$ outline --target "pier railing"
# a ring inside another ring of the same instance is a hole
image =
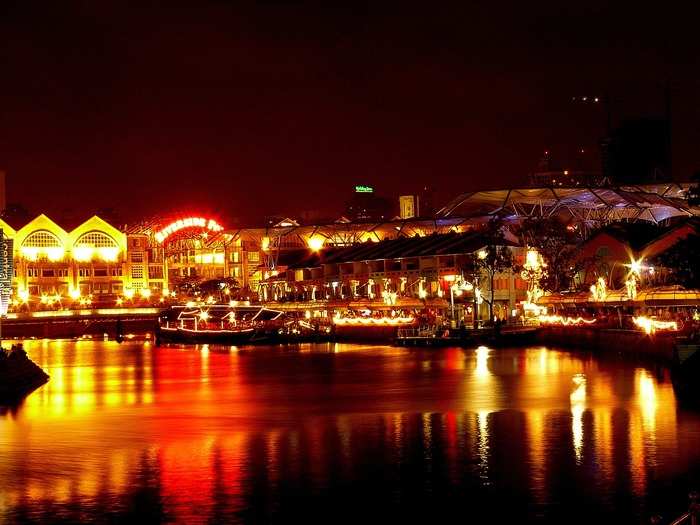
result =
[[[692,492],[689,497],[690,501],[690,507],[688,512],[675,520],[669,523],[669,525],[700,525],[700,493],[696,492]],[[656,517],[651,520],[651,525],[660,525],[665,522],[660,517]]]

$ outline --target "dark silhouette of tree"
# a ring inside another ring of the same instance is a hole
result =
[[[494,288],[496,275],[514,268],[514,263],[512,251],[508,246],[503,230],[503,222],[499,219],[492,219],[485,227],[483,232],[484,248],[475,254],[474,253],[473,264],[475,269],[486,275],[490,285],[490,299],[486,299],[489,305],[489,320],[493,321],[493,316],[495,296],[495,292]]]
[[[680,241],[668,250],[657,257],[654,262],[656,266],[660,266],[666,274],[670,283],[680,285],[688,289],[696,289],[700,288],[700,235],[694,234]]]
[[[571,288],[575,275],[583,268],[583,261],[578,260],[576,246],[581,239],[576,229],[569,229],[567,225],[554,218],[541,218],[539,219],[528,219],[521,225],[519,233],[524,246],[537,249],[544,259],[547,265],[547,271],[540,284],[542,290],[555,292]]]

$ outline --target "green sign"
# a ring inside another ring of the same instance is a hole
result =
[[[373,187],[368,186],[364,185],[358,185],[356,186],[355,187],[355,192],[358,193],[373,193],[374,191]]]

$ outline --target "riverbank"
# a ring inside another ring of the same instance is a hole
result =
[[[10,314],[7,318],[2,320],[2,337],[6,339],[27,339],[31,338],[52,339],[73,339],[88,336],[94,337],[106,334],[110,338],[116,339],[131,334],[144,334],[153,333],[157,327],[157,320],[161,310],[157,308],[130,308],[118,309],[106,309],[49,311],[18,314]]]

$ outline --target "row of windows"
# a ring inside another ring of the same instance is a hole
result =
[[[40,277],[45,278],[66,278],[69,276],[69,272],[68,268],[27,268],[27,277],[32,278],[36,278]],[[123,272],[121,267],[108,269],[106,268],[94,268],[82,267],[78,269],[78,277],[123,277]],[[15,277],[17,276],[17,272],[15,270]]]
[[[52,233],[46,230],[39,230],[29,235],[22,243],[22,247],[29,248],[62,248],[63,245],[58,237]],[[78,247],[103,248],[118,248],[117,242],[111,237],[103,232],[93,231],[83,235],[76,241],[75,246]]]

